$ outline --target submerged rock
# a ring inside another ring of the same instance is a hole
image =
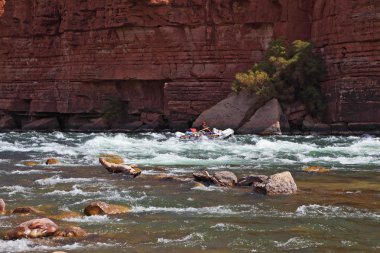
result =
[[[47,165],[54,165],[59,163],[59,160],[55,158],[50,158],[44,163]]]
[[[104,158],[107,162],[117,164],[122,164],[124,163],[124,159],[121,156],[112,154],[101,154],[100,157]]]
[[[2,199],[0,199],[0,214],[4,214],[6,211],[6,205],[4,200]]]
[[[41,214],[42,212],[33,207],[32,207],[26,206],[28,207],[18,207],[13,210],[12,214],[26,215],[35,214]]]
[[[141,174],[141,169],[137,168],[135,164],[131,165],[118,164],[107,162],[105,158],[101,157],[100,156],[99,161],[109,172],[114,173],[123,173],[131,175],[135,177]]]
[[[30,167],[36,166],[40,164],[39,162],[35,161],[26,161],[22,163],[24,165]]]
[[[130,208],[125,206],[109,204],[100,201],[96,201],[91,203],[84,209],[84,214],[88,216],[96,215],[100,215],[119,214],[126,213],[130,211]]]
[[[199,172],[193,173],[193,177],[198,181],[206,183],[208,185],[215,185],[225,187],[230,187],[235,186],[237,182],[237,178],[235,174],[229,171],[225,171],[217,172],[213,175],[212,176],[206,171],[202,172]]]
[[[308,167],[302,170],[306,172],[319,173],[324,173],[329,172],[329,169],[326,168],[321,166],[312,166]]]
[[[53,236],[56,231],[57,231],[58,227],[54,222],[49,219],[45,218],[40,218],[42,219],[34,219],[27,221],[8,231],[6,235],[6,239],[10,239],[12,240],[24,238],[39,238],[44,237]]]
[[[271,195],[280,194],[292,194],[297,192],[297,186],[290,172],[286,171],[286,172],[279,173],[269,176],[267,180],[263,180],[263,182],[261,182],[253,183],[253,191],[258,193]]]
[[[67,228],[66,228],[63,230],[59,230],[54,233],[54,236],[57,237],[67,237],[71,238],[76,237],[83,237],[87,236],[87,232],[81,228],[76,226],[71,226]]]

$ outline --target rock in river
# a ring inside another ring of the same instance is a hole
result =
[[[125,206],[108,204],[104,202],[99,201],[95,201],[95,202],[90,203],[84,210],[85,215],[89,216],[94,215],[100,215],[117,214],[126,213],[130,211],[130,208]]]
[[[71,227],[66,228],[63,230],[59,230],[55,232],[54,236],[57,237],[70,237],[68,238],[77,237],[83,237],[87,236],[87,232],[81,228],[79,227],[73,226],[69,226]]]
[[[5,210],[6,205],[3,199],[0,199],[0,214],[4,214],[6,210],[6,208]]]
[[[57,231],[58,227],[54,222],[49,219],[45,218],[40,218],[42,219],[33,219],[20,224],[15,228],[12,229],[7,232],[6,239],[12,239],[10,240],[25,238],[38,238],[52,236]]]
[[[235,186],[237,182],[237,178],[235,174],[229,171],[225,171],[217,172],[213,175],[212,176],[206,171],[202,172],[199,172],[193,173],[193,178],[194,176],[195,180],[203,182],[209,185],[214,185],[226,187],[230,187]]]
[[[25,206],[27,207],[18,207],[13,210],[12,214],[27,215],[34,214],[38,214],[42,213],[42,212],[33,207]]]
[[[123,173],[131,175],[135,177],[141,174],[141,170],[134,165],[130,165],[119,164],[108,162],[107,161],[104,157],[100,157],[99,160],[99,161],[109,172],[114,173]]]
[[[280,194],[292,194],[297,192],[297,186],[290,172],[286,171],[286,172],[279,173],[272,175],[267,178],[267,180],[263,180],[262,182],[257,182],[253,183],[253,191],[258,193],[271,195]]]

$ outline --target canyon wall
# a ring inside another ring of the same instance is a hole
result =
[[[269,41],[276,37],[313,40],[328,62],[329,74],[323,85],[328,101],[329,109],[326,120],[330,122],[380,122],[379,100],[380,88],[377,81],[379,52],[376,48],[377,35],[373,31],[378,30],[376,24],[379,3],[369,0],[196,0],[33,0],[0,0],[0,110],[4,118],[15,120],[15,126],[27,129],[33,121],[48,118],[56,119],[57,128],[70,129],[154,127],[157,123],[172,127],[184,127],[199,114],[228,95],[232,78],[237,71],[247,70],[254,62],[259,60]]]
[[[328,68],[328,76],[326,82],[323,83],[323,89],[328,99],[328,121],[335,122],[380,123],[380,46],[379,42],[380,38],[380,1],[374,0],[317,0],[315,4],[313,15],[312,39],[317,47],[320,47],[321,51],[325,56]]]

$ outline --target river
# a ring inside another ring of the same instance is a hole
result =
[[[20,133],[0,133],[0,197],[6,201],[9,210],[22,206],[34,206],[45,213],[40,217],[51,217],[60,226],[74,225],[84,228],[90,235],[84,238],[70,239],[51,239],[7,241],[0,240],[0,252],[51,252],[55,250],[70,252],[202,252],[380,252],[380,138],[368,136],[358,137],[271,136],[263,137],[248,135],[235,136],[227,140],[182,142],[177,140],[172,133],[150,133],[132,134],[110,133],[38,133],[34,132]],[[240,176],[251,174],[263,174],[268,175],[284,171],[291,171],[299,189],[298,194],[286,196],[265,196],[252,193],[250,188],[239,188],[197,187],[188,179],[193,172],[204,170],[211,172],[229,170]],[[126,163],[137,163],[143,171],[142,175],[133,179],[109,173],[98,164],[98,156],[103,153],[122,155]],[[83,213],[83,208],[93,200],[101,200],[109,203],[130,206],[130,213],[111,216],[73,217],[57,218],[60,213]],[[23,217],[3,214],[0,218],[0,234],[24,221],[38,216]],[[22,165],[26,161],[45,161],[49,156],[60,159],[60,164],[52,166],[44,165],[29,167]],[[320,165],[331,169],[326,173],[313,175],[302,170],[310,165]],[[160,180],[157,176],[163,173],[183,178],[183,181],[171,180]]]

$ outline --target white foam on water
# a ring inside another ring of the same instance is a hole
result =
[[[227,190],[225,187],[210,186],[206,186],[204,185],[202,186],[196,186],[191,188],[191,190],[201,191],[214,192],[214,191],[219,192],[223,192]]]
[[[113,153],[118,154],[125,158],[126,163],[135,163],[140,165],[155,166],[208,166],[212,167],[234,165],[256,166],[258,164],[264,165],[317,163],[326,166],[345,165],[380,165],[380,159],[377,154],[380,147],[380,138],[374,137],[321,137],[317,138],[312,136],[282,137],[237,136],[229,140],[183,142],[176,139],[173,134],[165,133],[125,134],[79,134],[54,132],[49,134],[35,133],[13,133],[0,135],[0,152],[4,151],[30,154],[36,158],[43,159],[49,155],[59,156],[62,163],[58,166],[79,166],[98,165],[98,157],[100,153]]]
[[[76,185],[74,185],[70,191],[56,190],[44,194],[44,195],[49,196],[55,195],[62,196],[94,196],[103,194],[99,191],[93,192],[88,192],[84,191],[81,189]]]
[[[226,223],[218,223],[213,226],[209,227],[211,228],[220,231],[236,231],[236,230],[240,231],[244,231],[247,229],[243,227],[238,225]]]
[[[118,245],[117,243],[92,243],[88,244],[78,243],[68,244],[60,246],[52,246],[44,245],[28,239],[19,239],[21,240],[9,241],[0,240],[0,252],[5,253],[33,252],[48,252],[56,250],[77,250],[83,248],[87,249],[92,248],[96,249],[101,248],[114,247]]]
[[[104,215],[93,215],[91,216],[84,216],[80,217],[68,218],[63,219],[64,221],[82,223],[110,223],[111,219],[108,216]]]
[[[12,186],[6,186],[0,187],[0,190],[8,191],[8,195],[11,196],[20,193],[25,194],[29,194],[31,192],[31,188],[18,185],[14,185]]]
[[[198,208],[192,207],[186,207],[182,208],[174,207],[156,207],[152,206],[148,207],[138,206],[134,206],[131,212],[136,213],[173,213],[182,214],[186,213],[191,214],[213,214],[228,215],[239,214],[239,212],[234,211],[231,209],[225,206],[203,207]]]
[[[105,181],[104,179],[90,178],[62,178],[58,175],[48,178],[35,180],[34,183],[41,185],[51,185],[62,184],[75,183],[94,182],[101,181]]]
[[[159,238],[157,239],[157,243],[170,244],[174,244],[186,242],[193,241],[204,241],[204,235],[201,233],[192,233],[190,234],[185,236],[181,238],[175,239],[171,239]]]
[[[380,214],[354,208],[350,207],[332,206],[331,205],[327,206],[323,206],[316,204],[306,205],[299,206],[295,212],[296,216],[315,217],[319,217],[334,218],[338,217],[343,218],[372,218],[377,220],[380,219]]]
[[[49,173],[48,171],[40,170],[16,170],[14,171],[13,171],[9,173],[6,174],[22,175],[35,174],[42,174]]]
[[[323,245],[323,243],[316,242],[302,238],[298,237],[295,237],[291,238],[285,242],[282,242],[274,241],[275,247],[280,248],[286,250],[292,250],[318,247],[319,246]]]

